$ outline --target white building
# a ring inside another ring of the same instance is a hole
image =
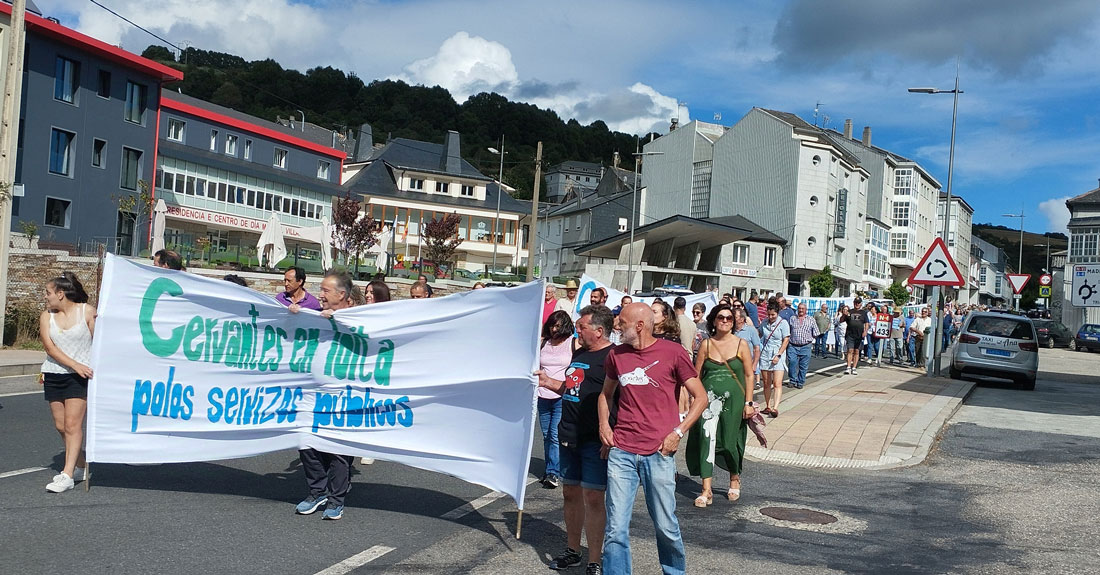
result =
[[[972,223],[973,209],[961,196],[952,195],[950,218],[947,229],[947,243],[949,252],[960,272],[967,276],[971,265]],[[939,193],[937,207],[937,229],[942,230],[946,204],[946,193]],[[968,281],[967,285],[957,289],[955,295],[958,301],[969,302],[972,298],[971,287]]]

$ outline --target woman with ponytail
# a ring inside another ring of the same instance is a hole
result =
[[[44,298],[47,306],[40,319],[40,339],[48,356],[42,365],[44,395],[49,404],[55,426],[63,440],[65,448],[64,468],[46,487],[47,491],[58,493],[73,489],[76,479],[87,480],[86,465],[83,450],[83,423],[85,418],[88,380],[94,374],[89,366],[92,336],[95,322],[95,309],[88,304],[88,296],[78,278],[72,272],[65,272],[60,276],[46,282]]]

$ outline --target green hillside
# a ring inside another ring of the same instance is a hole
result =
[[[1025,231],[1023,235],[1023,245],[1022,272],[1033,275],[1022,293],[1021,305],[1024,309],[1032,307],[1038,295],[1038,276],[1047,265],[1047,244],[1049,240],[1051,254],[1068,248],[1068,239],[1064,234],[1053,232],[1038,234]],[[1018,228],[1014,230],[1008,227],[989,224],[973,224],[973,235],[1005,250],[1009,266],[1013,271],[1018,272],[1020,256],[1020,232]]]

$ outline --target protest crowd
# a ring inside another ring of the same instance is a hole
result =
[[[765,418],[779,418],[784,388],[800,389],[805,385],[811,356],[843,358],[845,375],[855,375],[862,366],[880,366],[884,357],[890,365],[922,366],[933,319],[928,306],[916,309],[854,299],[851,306],[839,305],[833,314],[825,304],[812,311],[805,301],[792,306],[782,293],[764,297],[753,291],[745,302],[729,293],[717,299],[717,305],[689,305],[684,297],[642,303],[627,294],[610,303],[608,289],[595,287],[582,302],[577,282],[569,280],[560,299],[554,286],[547,283],[543,303],[536,407],[546,464],[540,481],[546,489],[561,488],[566,536],[563,549],[548,564],[552,571],[584,566],[586,574],[631,573],[631,521],[637,489],[643,488],[663,573],[685,573],[687,558],[676,512],[677,454],[682,448],[689,474],[701,480],[694,507],[713,506],[716,494],[733,503],[742,497],[745,450],[750,431],[764,445]],[[91,475],[82,448],[96,313],[78,277],[68,272],[46,282],[39,334],[48,357],[42,366],[44,395],[65,450],[63,468],[45,488],[61,494]],[[284,272],[284,290],[274,296],[292,315],[311,309],[330,319],[339,310],[391,301],[391,288],[379,278],[360,289],[346,272],[326,271],[315,295],[306,291],[306,272],[297,266]],[[342,519],[354,461],[351,456],[308,448],[298,452],[306,480],[304,499],[294,507],[298,515],[321,513],[322,520]],[[944,348],[949,345],[966,314],[978,307],[947,303],[942,332]],[[179,254],[162,249],[152,257],[155,267],[184,270]],[[423,274],[409,288],[409,299],[431,298],[434,290]],[[729,487],[713,487],[715,465],[729,473]],[[245,279],[230,274],[224,280],[247,287]]]

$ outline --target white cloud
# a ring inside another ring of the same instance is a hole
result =
[[[510,92],[518,82],[519,78],[509,50],[503,45],[478,36],[470,36],[466,31],[460,31],[444,41],[435,55],[413,62],[405,67],[399,78],[411,83],[432,86],[438,85],[448,90],[459,103],[464,102],[469,96],[485,91]]]
[[[1059,232],[1068,234],[1067,226],[1070,219],[1070,212],[1065,203],[1071,197],[1067,196],[1066,197],[1052,198],[1039,203],[1038,207],[1040,212],[1047,218],[1050,231]]]

